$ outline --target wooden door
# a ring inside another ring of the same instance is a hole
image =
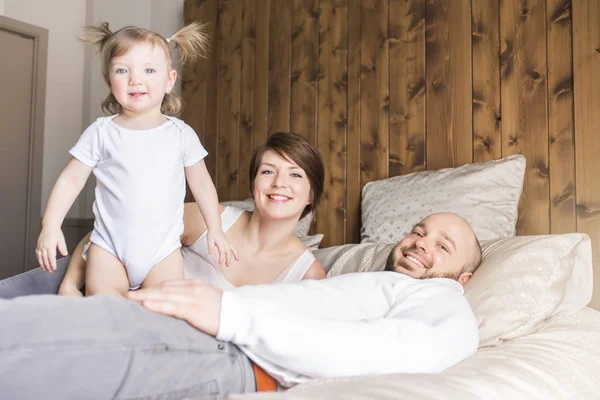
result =
[[[4,55],[0,64],[0,243],[0,280],[36,267],[34,250],[40,227],[41,205],[41,177],[45,91],[47,44],[47,30],[26,24],[0,16],[0,53]]]

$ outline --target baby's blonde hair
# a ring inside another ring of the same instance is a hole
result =
[[[180,52],[182,64],[194,61],[200,57],[206,57],[208,52],[208,35],[206,31],[207,24],[194,22],[184,27],[167,39],[155,32],[143,28],[128,26],[120,29],[115,32],[110,31],[107,21],[97,26],[84,26],[85,37],[79,39],[96,47],[100,55],[102,72],[108,85],[108,73],[111,59],[115,57],[121,56],[131,49],[134,45],[145,42],[150,43],[154,46],[159,46],[164,50],[167,57],[169,68],[173,70],[171,52],[168,45],[173,42]],[[181,111],[182,103],[180,98],[174,92],[166,93],[161,105],[161,113],[177,117]],[[111,115],[120,113],[123,109],[111,92],[101,105],[103,112]]]

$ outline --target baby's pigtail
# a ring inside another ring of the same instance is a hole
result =
[[[113,34],[113,33],[109,28],[108,22],[104,22],[97,26],[86,26],[83,28],[84,32],[84,37],[77,37],[84,43],[93,45],[98,47],[98,51],[102,52],[103,48],[107,41]]]
[[[194,22],[179,30],[168,39],[169,42],[173,42],[180,51],[182,65],[194,61],[199,57],[207,58],[209,47],[209,36],[207,32],[207,23]]]

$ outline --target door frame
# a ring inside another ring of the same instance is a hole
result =
[[[24,272],[36,266],[35,251],[37,241],[41,228],[41,200],[43,157],[43,145],[45,114],[46,81],[48,44],[48,30],[0,15],[0,30],[7,31],[33,40],[34,46],[33,62],[31,118],[30,122],[27,197],[26,233],[25,242]]]

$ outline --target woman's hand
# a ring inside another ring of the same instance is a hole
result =
[[[175,317],[186,321],[192,326],[215,337],[219,328],[222,290],[199,280],[179,280],[177,281],[168,281],[153,287],[128,292],[126,297],[132,300],[140,302],[144,307],[152,311]]]
[[[38,241],[36,251],[36,257],[41,269],[47,272],[53,272],[56,268],[56,249],[58,248],[59,252],[64,256],[68,255],[67,247],[64,236],[60,228],[44,228],[41,232]]]
[[[236,262],[240,260],[239,259],[237,252],[233,246],[228,240],[225,235],[223,231],[219,229],[215,232],[209,229],[207,233],[208,251],[209,255],[213,253],[215,246],[219,253],[219,264],[223,264],[223,261],[227,267],[235,257]]]

